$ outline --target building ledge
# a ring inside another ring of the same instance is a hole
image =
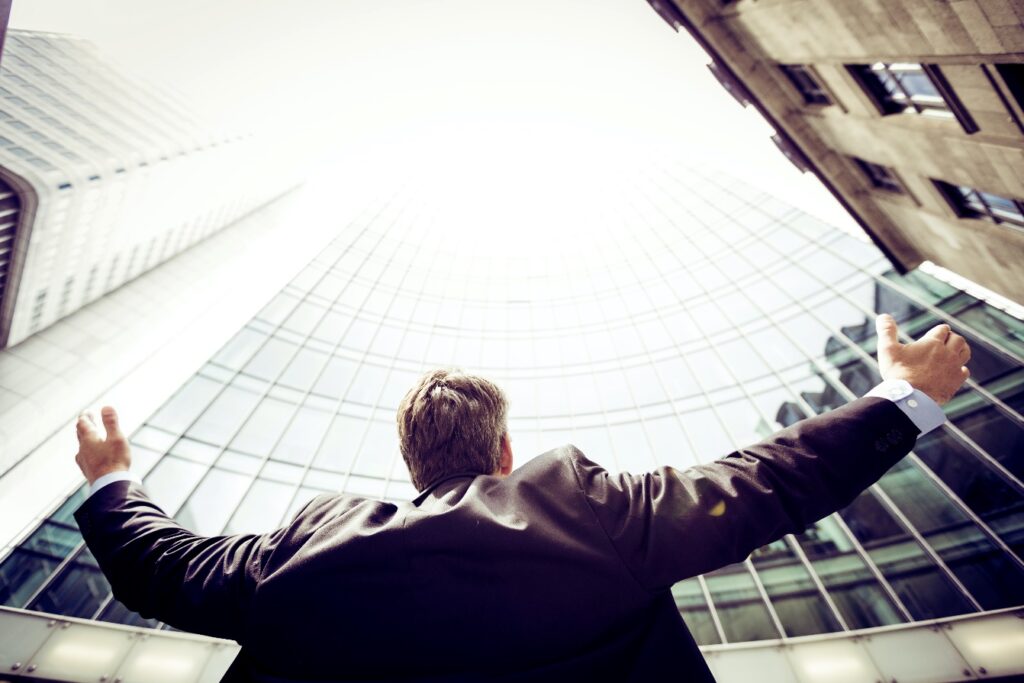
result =
[[[739,683],[757,679],[758,683],[859,683],[863,681],[914,681],[921,683],[988,680],[1024,674],[1024,607],[847,632],[775,640],[700,647],[719,683]],[[99,680],[144,681],[148,683],[217,683],[240,649],[234,642],[181,633],[126,626],[0,607],[0,630],[4,641],[0,651],[0,672],[30,680],[91,683]]]

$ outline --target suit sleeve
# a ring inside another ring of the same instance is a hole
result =
[[[734,452],[714,462],[681,470],[664,466],[649,474],[611,474],[581,456],[574,459],[577,476],[587,501],[623,562],[641,584],[654,590],[744,559],[754,550],[789,533],[795,533],[848,504],[911,450],[920,431],[898,407],[884,398],[862,398],[830,412],[797,423],[766,440]]]
[[[236,640],[242,639],[250,602],[261,575],[264,558],[289,534],[291,526],[267,534],[203,537],[184,529],[151,501],[139,485],[128,481],[118,481],[103,487],[81,505],[74,514],[85,540],[111,585],[114,597],[144,617],[158,619],[182,630]]]

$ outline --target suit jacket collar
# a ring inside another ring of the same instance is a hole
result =
[[[413,501],[414,505],[419,506],[427,499],[427,497],[442,485],[455,479],[464,478],[474,478],[483,474],[479,472],[465,471],[445,475],[428,485]]]

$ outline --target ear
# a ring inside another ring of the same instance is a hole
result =
[[[506,476],[511,473],[513,466],[513,456],[510,436],[507,431],[501,438],[501,454],[499,462],[499,467],[498,474],[501,476]]]

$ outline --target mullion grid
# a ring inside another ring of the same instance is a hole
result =
[[[936,566],[955,583],[973,603],[977,603],[952,573],[931,546],[927,544],[915,527],[906,523],[907,521],[900,510],[897,518],[905,524],[907,532],[933,561],[938,560]],[[851,540],[875,575],[882,579],[881,583],[891,598],[895,598],[896,603],[904,614],[910,614],[898,597],[881,570],[875,563],[861,543],[850,531],[849,527],[841,519],[837,513],[834,518],[841,521],[841,525],[845,532],[849,534]],[[765,312],[765,317],[772,321],[777,331],[784,335],[797,349],[802,348],[792,337],[784,324],[778,320],[778,313]],[[828,371],[817,358],[807,357],[822,377],[827,376]],[[833,387],[839,390],[847,401],[857,398],[843,385],[833,382]],[[808,405],[799,392],[793,392],[797,396],[799,403],[811,414],[817,412]],[[804,312],[808,312],[799,300],[792,299]],[[869,489],[874,493],[878,493],[880,489],[877,483]],[[681,181],[670,175],[677,184]]]
[[[713,601],[706,581],[702,575],[697,575],[696,579],[720,642],[729,643],[720,617]],[[633,393],[632,385],[624,373],[625,367],[623,362],[624,358],[620,356],[616,358],[618,370],[623,373],[633,404],[633,410],[636,414],[636,422],[640,424],[643,433],[652,454],[657,457],[646,426],[646,418]],[[699,452],[686,426],[681,420],[677,411],[673,409],[671,413],[682,435],[689,443],[689,450],[699,462]],[[608,418],[607,408],[604,404],[603,393],[597,392],[598,399],[602,406],[602,413],[613,455],[617,459],[615,452],[615,444],[611,437],[611,431],[614,427]],[[616,211],[628,235],[635,236],[634,223],[621,213]],[[767,608],[768,614],[779,634],[785,634],[780,622],[769,602]],[[660,386],[670,407],[672,404],[672,397],[660,374],[655,373]],[[646,357],[646,362],[653,367],[655,363],[650,349],[645,346],[645,351],[635,357]],[[711,401],[704,387],[698,382],[698,387],[701,392],[704,407],[711,407]],[[680,354],[679,357],[683,362],[687,369],[693,376],[697,376],[685,354]],[[762,601],[766,601],[767,597],[757,578],[754,577],[755,584],[758,588]],[[661,320],[661,314],[657,307],[652,307],[657,319]],[[622,298],[621,287],[615,282],[616,293]],[[611,324],[606,317],[603,329],[611,329]],[[686,265],[680,262],[680,266],[685,270],[689,270]],[[632,268],[632,263],[627,260],[626,262],[635,273],[635,268]],[[576,425],[576,416],[572,415],[574,426]],[[674,341],[674,346],[678,349],[680,344]],[[605,271],[609,270],[605,261]],[[641,343],[645,343],[642,336]],[[660,277],[664,280],[664,274]],[[750,568],[746,567],[749,573]],[[666,324],[662,321],[663,326]]]
[[[766,609],[770,621],[776,630],[778,635],[785,639],[788,635],[785,627],[749,556],[737,564],[741,566],[751,578],[763,605]],[[710,393],[711,387],[706,383],[702,373],[695,372],[693,367],[686,354],[681,352],[680,357],[692,375],[696,378],[705,400],[707,406],[723,431],[729,438],[734,448],[738,448],[747,445],[739,443],[729,428],[716,406],[716,402]],[[706,267],[713,267],[715,259],[690,238],[689,234],[682,235],[694,250],[706,256],[707,263]],[[707,298],[709,302],[713,301],[711,294],[698,277],[693,279],[703,291],[703,295]],[[713,349],[713,344],[707,333],[698,324],[698,328],[704,339],[705,348]],[[657,235],[654,227],[647,222],[640,211],[635,211],[653,234]],[[721,635],[723,644],[730,642],[723,631]],[[833,611],[834,616],[838,616],[831,604],[826,600],[827,607]],[[709,606],[717,611],[714,601],[709,599]],[[657,211],[662,212],[661,207],[651,201]],[[707,228],[697,215],[692,217]],[[675,224],[669,216],[664,215],[674,227]],[[699,459],[698,451],[694,448],[694,457]],[[649,197],[641,191],[642,196],[650,202]],[[637,205],[629,203],[629,207],[635,209]],[[689,434],[684,424],[684,434]],[[844,624],[840,615],[838,623]],[[707,583],[705,579],[703,585],[706,589]],[[730,372],[726,365],[726,372]],[[675,255],[676,251],[670,251]],[[696,322],[697,317],[693,316]]]
[[[891,64],[881,63],[881,69],[876,69],[872,66],[871,71],[877,74],[880,70],[884,73],[888,82],[893,83],[900,92],[903,98],[891,97],[893,102],[904,106],[904,110],[911,109],[918,114],[924,114],[929,111],[936,112],[950,112],[944,100],[939,95],[939,102],[935,103],[930,107],[928,102],[923,102],[915,97],[906,87],[900,77],[900,73],[907,73],[907,70],[893,70]],[[918,65],[917,71],[931,82],[930,76]]]
[[[846,535],[846,539],[851,545],[863,563],[896,607],[906,621],[913,621],[913,617],[878,566],[877,566],[864,547],[838,514],[831,515]],[[793,388],[781,372],[776,372],[782,384],[807,414],[815,414],[815,409],[809,405],[800,392]],[[744,294],[745,298],[752,303],[762,312],[764,320],[769,323],[768,328],[773,329],[784,335],[799,350],[799,345],[794,343],[791,336],[774,320],[775,316],[759,305]],[[679,179],[669,175],[676,184],[682,183]],[[675,195],[662,187],[672,200]],[[790,542],[798,548],[799,544],[791,537]],[[812,575],[817,577],[817,571],[812,569]],[[792,304],[787,304],[783,309],[788,308]],[[756,348],[755,344],[750,344],[751,348]],[[766,363],[770,369],[773,364]],[[800,555],[805,557],[801,548]],[[687,206],[682,208],[688,211]]]
[[[786,630],[773,605],[749,558],[739,562],[752,578],[756,589],[766,607],[769,618],[779,634],[784,638],[786,637]],[[707,388],[701,380],[701,374],[694,372],[693,366],[687,358],[685,353],[680,352],[679,356],[688,370],[697,380],[705,402],[706,407],[710,409],[715,419],[723,429],[724,433],[730,436],[734,446],[738,447],[735,437],[733,438],[715,407]],[[708,589],[706,579],[701,575],[699,583],[706,594],[709,608],[713,615],[713,621],[719,631],[719,635],[723,643],[729,642]],[[690,436],[687,428],[679,418],[678,413],[673,411],[685,437],[690,441],[694,457],[700,461],[699,452]],[[656,375],[664,393],[669,396],[668,390],[662,381],[660,375]],[[649,362],[653,365],[655,361],[648,350]],[[710,341],[705,333],[701,331],[706,341],[710,347]],[[639,421],[643,424],[642,416]],[[646,228],[652,228],[648,224]],[[840,624],[844,623],[840,618]],[[675,345],[678,351],[678,344]]]
[[[851,629],[826,588],[792,534],[785,534],[784,541],[795,554],[823,600],[842,630],[847,631]],[[774,424],[775,420],[764,413],[761,407],[747,388],[747,383],[740,381],[724,358],[707,332],[703,332],[707,343],[707,348],[714,354],[728,374],[733,383],[741,389],[744,401],[751,406],[766,424]],[[777,383],[792,395],[800,396],[763,355],[755,344],[748,345],[770,371],[770,376],[774,377]],[[720,416],[714,404],[711,408],[737,448],[746,445]],[[747,339],[742,329],[729,315],[728,309],[723,310],[729,319],[730,327],[739,339]],[[770,597],[764,589],[758,573],[753,571],[757,584],[764,593],[766,598]],[[648,194],[646,198],[654,205],[660,207],[656,200]],[[756,569],[749,557],[745,561],[751,570]],[[742,289],[736,289],[737,293],[743,296]],[[779,632],[786,634],[786,630],[782,627]],[[705,293],[710,297],[712,293],[705,289]],[[727,275],[718,268],[723,276]],[[691,214],[695,221],[699,219]]]
[[[790,549],[794,550],[797,556],[799,564],[804,568],[828,608],[843,630],[850,630],[849,626],[821,579],[796,541],[792,534],[787,534],[784,538]],[[767,424],[773,424],[775,420],[765,415],[746,387],[746,384],[738,380],[729,366],[721,356],[715,345],[707,334],[702,332],[707,342],[707,347],[718,359],[729,374],[735,385],[740,387],[743,393],[743,398]],[[764,356],[760,352],[755,344],[748,344],[771,371],[771,376],[793,396],[797,396],[800,403],[805,403],[802,397],[789,384]],[[719,422],[725,429],[736,447],[741,447],[747,444],[741,442],[729,428],[726,421],[722,419],[715,405],[709,401],[712,410]],[[755,581],[764,598],[772,605],[771,601],[749,556],[744,561],[755,577]],[[730,319],[730,326],[739,338],[745,339],[746,337],[739,325]],[[890,597],[895,598],[895,603],[909,620],[910,615],[893,591]],[[786,637],[786,631],[772,606],[771,613],[775,619],[779,621],[780,632]],[[649,195],[647,199],[661,211],[667,218],[671,219]],[[810,406],[804,405],[809,415],[814,413]],[[691,219],[699,221],[699,217],[690,213]],[[710,297],[710,293],[705,289],[705,293]],[[736,290],[742,295],[742,290]],[[879,572],[876,577],[881,576]]]
[[[959,511],[964,514],[1000,549],[1020,568],[1024,568],[1024,561],[1013,552],[1001,537],[994,532],[987,523],[974,513],[913,451],[909,457],[920,469],[942,492]],[[969,600],[981,612],[980,604],[948,567],[938,553],[889,497],[876,482],[871,488],[907,528],[910,532],[948,575]],[[853,343],[839,330],[824,321],[800,301],[796,301],[804,313],[811,316],[832,333],[834,337],[871,367],[877,367],[877,362],[858,345]],[[839,292],[830,284],[825,282],[809,271],[805,271],[835,296],[845,301],[861,311],[865,310]],[[857,398],[842,382],[833,382],[834,387],[849,401]],[[820,361],[816,357],[811,361],[817,366],[821,367]],[[791,261],[791,267],[799,267],[799,262]],[[874,314],[865,311],[869,316]],[[970,440],[964,434],[964,439]]]
[[[406,483],[406,480],[394,476],[395,470],[404,466],[404,461],[400,454],[400,445],[396,440],[396,452],[394,453],[389,475],[385,485],[385,495],[393,482]],[[418,300],[418,293],[415,297],[412,292],[403,293],[401,285],[397,285],[395,295],[389,305],[389,312],[400,296],[408,296],[414,300]],[[431,257],[431,263],[437,263],[441,253],[440,241],[434,247]],[[408,320],[402,329],[402,335],[397,348],[400,348],[410,330]],[[412,271],[414,262],[410,260],[402,278],[402,285]],[[436,332],[437,319],[440,315],[440,306],[438,306],[431,329]],[[397,353],[392,362],[391,370],[393,372],[398,363],[406,360],[398,358]],[[432,339],[432,334],[423,349],[424,357],[421,362],[423,366],[426,360],[425,355]],[[436,217],[432,215],[427,218],[427,231],[436,221]]]
[[[861,268],[841,251],[834,248],[829,243],[821,242],[810,236],[804,236],[809,240],[831,255],[868,274],[876,286],[887,287],[895,291],[915,305],[929,313],[939,320],[966,332],[972,337],[972,341],[983,345],[994,354],[1005,356],[1014,363],[1024,366],[1024,359],[1011,350],[998,345],[970,325],[961,322],[942,309],[921,299],[914,291],[906,287],[902,283],[884,278],[873,272]],[[980,460],[993,469],[1013,487],[1024,493],[1024,483],[954,425],[946,425]],[[990,392],[973,378],[968,378],[965,384],[992,403],[1007,417],[1017,423],[1024,425],[1024,417],[1011,408],[1000,398]],[[870,319],[875,313],[861,306],[834,286],[829,284],[829,290],[836,291],[839,297],[865,313]]]
[[[885,494],[877,482],[869,488],[897,519],[930,559],[943,572],[946,577],[978,611],[983,611],[981,606],[962,582],[952,571],[938,553],[927,541],[901,510],[895,506],[891,498]],[[810,315],[834,334],[841,342],[846,342],[845,336],[835,329],[824,322],[800,301],[795,299],[797,306],[805,313]],[[854,401],[857,397],[841,383],[836,382],[834,386],[847,401]],[[817,358],[810,358],[811,362],[818,368],[823,377],[827,375],[827,371],[821,364]],[[792,343],[797,344],[785,329],[784,325],[778,323],[777,328],[790,339]],[[822,282],[827,288],[832,289],[828,285]],[[775,315],[769,315],[773,320]]]
[[[1006,356],[1020,365],[1024,365],[1024,360],[1010,351],[996,345],[972,328],[955,320],[943,310],[924,301],[899,283],[888,280],[860,267],[845,256],[842,252],[831,247],[829,243],[819,241],[810,236],[804,235],[807,240],[855,268],[868,274],[873,282],[890,287],[943,322],[971,332],[975,340],[983,344],[993,352]],[[982,463],[995,471],[1012,487],[1024,494],[1024,484],[1012,473],[954,425],[948,424],[943,428],[951,431]],[[803,268],[789,256],[783,255],[783,258],[789,261],[791,267],[795,266],[822,284],[839,298],[865,314],[869,319],[875,315],[874,311],[863,307],[845,293]],[[969,377],[966,384],[998,407],[1007,417],[1020,424],[1024,423],[1024,417],[1017,413],[998,397],[993,395]],[[983,527],[988,526],[967,509],[968,514],[977,519]],[[928,473],[932,471],[922,463]],[[840,337],[845,340],[846,336],[840,333]],[[872,362],[876,367],[877,363],[872,357]],[[917,458],[916,454],[911,454],[911,458]],[[954,501],[960,499],[953,494]],[[943,482],[943,489],[949,489]]]
[[[75,548],[70,552],[65,560],[57,567],[50,574],[25,603],[26,605],[30,604],[45,592],[62,574],[64,569],[77,559],[84,551],[86,546],[84,540],[77,544]],[[221,382],[220,390],[210,398],[206,408],[193,419],[176,438],[175,442],[179,441],[205,413],[207,408],[231,385],[231,380],[236,376],[241,373],[241,368],[233,373],[231,379],[220,380],[214,380]],[[220,453],[211,462],[206,471],[197,481],[179,507],[171,513],[184,508],[194,494],[196,490],[209,473],[215,467],[215,463],[219,460]],[[95,620],[111,602],[112,595],[110,595],[102,601],[99,607],[92,616]],[[273,331],[270,331],[257,349],[253,353],[254,356],[273,337]],[[158,463],[167,453],[166,451],[164,456],[157,458],[151,465],[147,472],[152,472]],[[263,397],[265,398],[271,386],[273,386],[272,382],[266,382],[267,386],[264,392]],[[221,453],[226,450],[227,446],[234,437],[234,434],[232,438],[227,440],[225,446],[220,448]],[[250,482],[249,487],[258,478],[258,474],[254,474]],[[272,330],[280,329],[284,321],[282,319],[282,323],[272,328]],[[331,249],[335,241],[323,250],[325,251]],[[239,430],[245,425],[246,419],[239,426]],[[243,500],[249,489],[242,495]],[[269,458],[269,454],[264,460],[264,463]],[[164,432],[165,430],[157,428],[159,431]],[[285,370],[283,366],[281,372]]]
[[[1015,560],[1024,568],[1024,564],[991,529],[988,524],[972,511],[914,452],[909,457],[937,484],[950,499]],[[988,465],[1005,479],[1009,485],[1020,492],[1024,491],[1019,480],[953,424],[947,424],[943,429],[948,429],[971,449],[973,449],[983,465]],[[824,281],[813,273],[801,267],[799,263],[788,256],[783,256],[790,261],[790,266],[799,268],[816,280],[835,297],[851,305],[870,319],[876,313],[863,307],[833,285]],[[814,313],[810,314],[849,349],[866,361],[870,367],[877,367],[877,361],[857,344],[850,341],[842,331],[825,322]],[[922,302],[911,299],[915,303],[937,315],[940,320],[959,325],[942,311]],[[842,254],[808,236],[804,236],[856,268],[856,264],[845,258]],[[871,276],[872,280],[888,284],[869,271],[865,271]],[[840,383],[835,384],[848,394],[848,389]],[[1005,406],[997,397],[993,397],[999,403]],[[801,306],[805,311],[809,311],[801,302]]]
[[[381,320],[360,359],[360,368],[365,364],[370,354],[370,349],[387,319],[388,314],[401,294],[401,286],[408,276],[411,269],[411,263],[407,263],[402,275],[400,282],[396,285],[385,310],[381,315]],[[378,391],[367,420],[371,425],[380,407],[380,398],[387,385],[387,380],[396,365],[396,358],[392,358],[387,368],[388,373]],[[342,483],[341,492],[346,491],[354,471],[362,458],[368,455],[360,448],[356,453]],[[395,444],[396,450],[390,454],[391,460],[388,467],[388,473],[384,475],[384,492],[386,493],[391,480],[390,474],[394,469],[398,451],[397,452],[397,441]],[[396,256],[396,252],[392,250],[387,256],[387,263],[380,271],[377,279],[373,284],[379,286],[380,279]],[[344,403],[344,392],[338,398],[336,414],[340,413],[341,407]],[[321,448],[329,430],[326,430],[316,451]],[[386,236],[390,238],[387,229],[381,233],[382,239]],[[373,250],[371,254],[380,256],[379,250]],[[410,221],[410,226],[414,226],[416,222],[415,218]],[[404,328],[402,340],[409,329]],[[369,426],[364,436],[364,443],[369,431]],[[371,287],[370,292],[375,291],[375,287]],[[345,393],[351,388],[350,384]],[[339,338],[339,346],[341,340],[343,336]],[[307,464],[307,471],[311,465]],[[309,462],[312,463],[312,457]]]
[[[957,190],[964,197],[965,207],[969,210],[987,217],[992,222],[998,224],[1006,224],[1017,227],[1024,227],[1024,222],[1010,218],[997,214],[995,209],[992,206],[977,189],[957,186]],[[1024,201],[1006,198],[1013,203],[1019,213],[1024,214]],[[977,206],[981,206],[981,210],[978,210]]]
[[[301,348],[305,346],[312,337],[312,330],[303,337],[302,342],[296,342],[295,352],[287,362],[283,363],[276,376],[270,380],[259,380],[266,383],[258,402],[253,407],[252,411],[239,425],[230,438],[226,438],[224,445],[220,447],[220,452],[206,472],[199,480],[178,509],[184,509],[191,501],[199,487],[216,465],[223,453],[229,449],[230,445],[238,435],[246,426],[255,414],[256,410],[262,402],[270,396],[277,383]],[[257,480],[261,478],[260,474],[265,471],[267,465],[272,459],[273,451],[283,438],[299,413],[304,400],[311,393],[311,389],[304,392],[293,391],[301,394],[303,398],[290,401],[295,408],[274,443],[268,450],[266,455],[262,457],[256,473],[250,479],[248,485],[239,499],[239,503],[246,498]],[[284,326],[289,316],[284,316],[281,320],[268,335],[263,345],[275,337],[275,333],[286,328]],[[300,304],[309,299],[312,290],[311,286],[300,298],[298,302],[288,314],[297,309]],[[300,474],[299,481],[294,486],[291,503],[302,487],[302,479],[305,474]],[[182,438],[194,424],[206,413],[205,409],[182,434]],[[233,377],[244,374],[244,366],[236,371]],[[336,352],[344,335],[340,335],[338,341],[335,345],[334,350]],[[320,282],[328,275],[329,271],[321,273]],[[343,288],[336,297],[335,302],[341,297],[345,290]],[[354,238],[358,240],[365,232],[366,228]],[[232,385],[230,380],[225,383],[225,387]],[[232,514],[225,523],[230,523],[233,516]],[[326,363],[319,376],[326,370]],[[353,316],[349,325],[357,318]],[[308,463],[303,471],[308,470]],[[363,265],[368,261],[364,258]],[[207,408],[213,403],[213,398]],[[329,309],[325,309],[325,316]],[[257,351],[250,358],[255,357]]]

